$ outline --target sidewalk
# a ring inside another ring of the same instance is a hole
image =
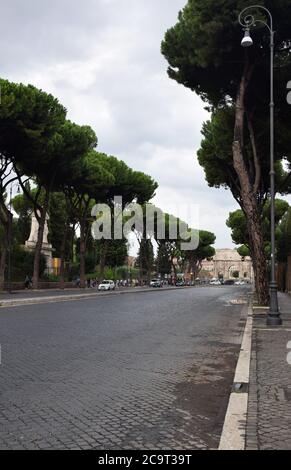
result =
[[[279,294],[280,309],[282,313],[283,326],[278,328],[266,328],[266,312],[254,310],[254,318],[252,338],[252,352],[249,396],[247,426],[246,450],[291,450],[291,367],[288,363],[287,356],[291,351],[291,344],[287,347],[291,340],[291,296],[284,294]]]
[[[161,289],[148,287],[118,288],[114,291],[106,292],[100,292],[96,289],[88,289],[48,290],[40,290],[16,291],[10,294],[6,293],[0,293],[0,307],[13,307],[30,304],[36,304],[67,301],[74,300],[79,300],[104,296],[143,293],[147,293],[161,291],[159,292],[174,290],[189,289],[195,287],[184,287],[168,286]]]
[[[50,297],[68,295],[95,295],[99,293],[97,288],[87,288],[87,287],[83,289],[81,288],[59,289],[40,289],[34,290],[30,289],[24,290],[16,290],[11,293],[5,292],[0,292],[0,301],[2,300],[21,299],[39,297]],[[120,288],[116,288],[116,292],[121,292],[126,291],[126,292],[134,290],[139,290],[143,288],[139,287],[131,288],[127,287]]]

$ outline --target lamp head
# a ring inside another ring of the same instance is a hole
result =
[[[253,45],[253,41],[250,35],[250,29],[248,28],[246,28],[244,38],[243,38],[241,43],[242,47],[249,47]]]

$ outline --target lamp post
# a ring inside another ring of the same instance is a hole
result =
[[[267,320],[267,326],[278,326],[282,325],[282,321],[278,305],[278,298],[275,266],[276,268],[275,237],[275,180],[274,157],[274,80],[274,37],[275,33],[273,27],[273,18],[271,12],[266,8],[260,5],[253,5],[242,10],[239,16],[239,22],[244,29],[245,33],[241,43],[242,47],[249,47],[253,45],[253,41],[250,35],[250,29],[260,23],[267,27],[270,33],[270,176],[271,182],[270,186],[271,194],[271,271],[270,294],[270,307]],[[267,17],[269,17],[269,23],[259,18],[255,18],[255,10],[262,10]]]

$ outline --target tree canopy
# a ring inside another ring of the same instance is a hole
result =
[[[230,100],[235,101],[238,87],[245,65],[245,56],[241,47],[242,29],[238,22],[238,15],[246,6],[255,4],[250,0],[188,0],[187,4],[179,14],[177,24],[166,32],[161,51],[169,63],[168,74],[173,79],[194,91],[210,105],[215,107],[222,105],[229,104]],[[274,19],[277,66],[280,70],[276,77],[276,89],[283,83],[286,92],[286,84],[290,78],[290,38],[291,6],[289,0],[260,0],[255,3],[271,9]],[[270,41],[268,29],[259,24],[256,30],[251,32],[254,38],[254,45],[249,52],[249,59],[256,67],[256,73],[253,78],[252,95],[259,93],[259,99],[255,103],[263,105],[268,103],[269,47]],[[286,93],[281,98],[286,101]]]
[[[242,245],[239,249],[239,254],[243,256],[250,256],[249,238],[248,234],[246,217],[242,210],[238,210],[229,214],[229,217],[226,223],[231,230],[232,240],[237,245]],[[271,231],[270,212],[270,201],[268,201],[264,207],[263,212],[263,221],[262,225],[263,229],[264,245],[265,253],[269,258],[271,249],[270,246]],[[275,221],[277,230],[277,234],[282,221],[290,210],[290,206],[286,200],[276,199],[275,204]]]
[[[268,0],[260,0],[251,12],[259,20],[251,32],[253,39],[253,47],[242,49],[241,42],[243,32],[238,20],[239,13],[254,2],[242,0],[188,0],[187,6],[180,12],[177,24],[167,31],[162,46],[162,51],[169,64],[168,73],[170,77],[198,94],[212,114],[211,118],[202,129],[204,139],[198,154],[199,161],[205,170],[206,178],[210,186],[229,188],[246,216],[246,227],[249,239],[249,245],[255,272],[255,279],[259,302],[265,305],[268,301],[268,278],[263,236],[263,208],[270,194],[270,147],[268,114],[270,99],[270,31],[261,21],[269,22],[269,17],[258,6],[263,6],[270,9],[274,18],[275,40],[275,87],[276,147],[275,151],[277,187],[278,192],[285,193],[290,190],[290,173],[283,170],[282,160],[291,161],[290,144],[291,133],[288,124],[291,118],[291,109],[286,100],[286,85],[291,75],[291,5],[289,0],[282,0],[275,2]]]
[[[28,219],[33,211],[39,223],[38,238],[35,250],[33,281],[36,288],[38,283],[44,228],[48,212],[53,216],[50,222],[50,236],[56,252],[62,259],[62,272],[64,268],[64,258],[68,249],[68,239],[78,223],[80,228],[80,251],[81,277],[84,282],[85,275],[85,257],[86,245],[90,234],[91,212],[93,205],[99,202],[113,205],[115,196],[122,196],[124,205],[134,201],[145,203],[154,196],[157,184],[150,176],[133,170],[115,157],[100,153],[95,150],[98,140],[94,131],[88,126],[80,126],[66,119],[67,111],[56,98],[30,85],[16,84],[0,79],[1,93],[0,122],[1,129],[0,144],[0,219],[1,223],[0,278],[1,286],[4,278],[5,262],[13,216],[7,203],[7,188],[17,179],[23,194],[14,199],[13,206],[19,216],[17,226],[19,241],[24,243],[28,230]],[[124,258],[124,249],[127,247],[123,244],[120,256]],[[24,233],[18,232],[21,225]]]

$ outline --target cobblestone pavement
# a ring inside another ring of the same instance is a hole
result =
[[[2,351],[2,363],[0,367],[0,449],[177,449],[198,449],[217,448],[233,378],[245,316],[242,305],[231,305],[230,300],[246,296],[246,288],[223,287],[219,289],[194,289],[108,297],[71,302],[0,309],[0,339]]]
[[[287,356],[291,351],[287,346],[291,339],[291,296],[280,294],[279,298],[284,326],[277,328],[266,328],[266,318],[264,314],[256,315],[254,321],[249,403],[248,411],[247,444],[247,450],[291,450],[291,366],[287,361]]]

